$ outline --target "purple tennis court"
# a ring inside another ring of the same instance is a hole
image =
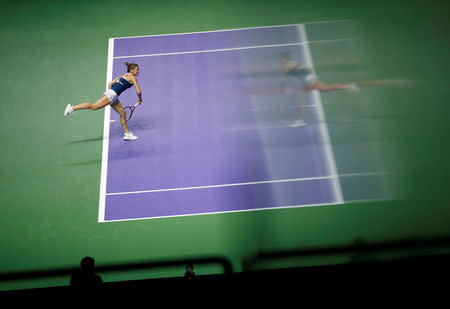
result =
[[[125,72],[125,62],[136,62],[140,68],[139,82],[143,95],[143,104],[137,107],[128,126],[139,139],[125,142],[118,115],[108,107],[105,111],[103,154],[99,212],[99,222],[245,211],[263,209],[335,204],[343,202],[342,195],[320,100],[318,93],[278,92],[269,89],[279,89],[281,80],[280,53],[287,52],[297,61],[312,66],[304,27],[300,25],[288,25],[193,33],[109,39],[109,81]],[[302,94],[308,126],[293,128],[288,125],[298,118],[297,108]],[[131,88],[120,96],[122,106],[132,105],[137,101],[135,90]]]

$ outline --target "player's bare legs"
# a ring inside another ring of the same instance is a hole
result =
[[[87,109],[96,110],[100,109],[104,107],[110,103],[110,100],[105,96],[104,96],[97,101],[98,102],[92,103],[86,102],[73,107],[73,111],[75,111],[81,109]]]
[[[352,85],[354,84],[326,84],[318,80],[317,80],[314,84],[306,89],[310,90],[318,90],[324,92],[332,91],[337,90],[343,90],[350,89],[355,86]]]
[[[70,104],[67,105],[64,112],[64,116],[66,117],[70,114],[77,110],[84,109],[98,110],[104,107],[110,103],[110,100],[105,96],[101,98],[94,103],[85,102],[76,106],[73,106]]]
[[[299,102],[300,104],[298,112],[299,112],[299,116],[297,120],[288,126],[293,127],[302,127],[306,125],[304,118],[305,107],[306,99],[304,92],[300,92],[299,95]]]
[[[123,130],[125,134],[129,134],[130,133],[127,125],[126,117],[126,113],[123,107],[120,102],[121,101],[117,101],[117,103],[112,105],[111,104],[111,108],[115,110],[120,116],[120,122],[122,126]]]

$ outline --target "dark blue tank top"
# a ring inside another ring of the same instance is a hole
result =
[[[129,88],[133,86],[134,85],[122,77],[115,83],[114,83],[111,89],[115,91],[118,96],[124,91]]]
[[[301,79],[306,77],[307,76],[311,74],[311,72],[310,70],[305,68],[301,68],[301,67],[297,65],[287,72],[288,74],[296,77]]]

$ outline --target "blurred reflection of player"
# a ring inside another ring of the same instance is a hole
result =
[[[359,91],[356,83],[340,84],[326,84],[319,80],[317,76],[314,73],[312,69],[299,63],[294,61],[290,58],[289,53],[281,53],[281,62],[283,74],[282,88],[284,89],[287,77],[293,77],[300,80],[302,89],[307,91],[316,90],[325,92],[329,91],[340,90],[346,90],[351,92],[355,92]],[[303,118],[304,112],[304,98],[301,96],[300,112],[299,119],[290,125],[292,127],[300,127],[306,125]]]

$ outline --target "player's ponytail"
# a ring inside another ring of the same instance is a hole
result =
[[[138,64],[133,63],[125,62],[125,64],[127,67],[127,71],[128,73],[135,68],[138,67]]]

